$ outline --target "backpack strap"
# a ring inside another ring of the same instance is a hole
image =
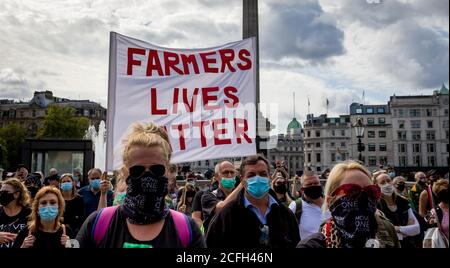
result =
[[[180,212],[171,209],[170,212],[180,239],[182,243],[183,247],[187,248],[191,243],[192,241],[192,233],[191,226],[189,222],[188,217],[184,214]]]
[[[295,213],[295,217],[297,218],[299,225],[300,223],[301,216],[302,212],[302,199],[301,197],[296,200],[295,201],[296,206]]]
[[[92,237],[94,241],[96,246],[98,247],[105,237],[110,223],[112,218],[116,211],[119,206],[113,206],[109,207],[106,207],[102,209],[98,212],[92,229],[92,233],[91,237]]]

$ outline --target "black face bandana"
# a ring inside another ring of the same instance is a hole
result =
[[[134,224],[147,224],[156,222],[168,216],[169,210],[165,202],[165,197],[168,192],[168,178],[164,177],[156,177],[150,172],[145,172],[140,177],[136,178],[129,176],[126,181],[127,183],[127,193],[124,199],[123,208],[123,212],[129,221]]]
[[[0,205],[5,206],[6,206],[12,202],[15,198],[14,197],[14,193],[10,193],[6,191],[0,191]]]
[[[368,198],[367,194],[363,192],[358,199],[354,199],[344,196],[335,201],[330,207],[330,211],[341,238],[342,247],[349,248],[360,248],[364,247],[367,240],[375,237],[376,232],[378,227],[376,222],[375,215],[377,201]]]
[[[312,186],[302,189],[304,190],[304,194],[308,197],[314,200],[320,198],[322,195],[322,186],[318,185],[316,186]]]
[[[274,187],[273,187],[275,192],[281,194],[286,194],[287,190],[287,185],[285,184],[282,184],[278,185],[274,185]]]

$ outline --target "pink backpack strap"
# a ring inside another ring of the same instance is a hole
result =
[[[97,214],[92,230],[92,236],[95,243],[97,247],[98,247],[105,237],[110,223],[112,218],[116,211],[119,206],[110,206],[112,207],[107,207],[100,210]]]
[[[191,232],[192,234],[191,226],[189,222],[188,217],[184,214],[180,212],[174,210],[170,210],[171,215],[173,220],[180,239],[183,245],[183,247],[187,248],[191,243],[191,236],[192,238]]]

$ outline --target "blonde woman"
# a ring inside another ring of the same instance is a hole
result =
[[[125,141],[123,155],[123,168],[126,185],[126,194],[122,205],[107,207],[90,215],[84,223],[77,237],[80,247],[89,248],[189,248],[205,247],[204,239],[196,223],[190,218],[178,212],[169,209],[164,201],[168,191],[168,178],[171,149],[167,134],[164,129],[153,124],[137,124],[132,125],[132,129]]]
[[[347,162],[338,164],[334,166],[330,173],[326,183],[324,192],[325,200],[323,207],[324,210],[329,209],[331,216],[320,228],[319,233],[314,234],[299,243],[298,248],[352,248],[375,247],[400,247],[394,227],[389,221],[378,213],[376,207],[381,195],[380,189],[377,185],[373,185],[371,175],[365,167],[356,162]]]
[[[65,203],[60,191],[56,187],[50,186],[46,186],[39,190],[36,195],[32,205],[32,210],[27,228],[23,229],[18,235],[14,244],[14,248],[39,248],[46,249],[65,248],[68,244],[69,238],[66,234],[66,227],[61,222],[65,207]]]
[[[29,207],[30,197],[28,192],[23,183],[21,183],[17,178],[11,178],[1,182],[0,195],[0,248],[10,248],[12,247],[17,235],[22,229],[26,228],[27,223],[27,219],[32,210]]]

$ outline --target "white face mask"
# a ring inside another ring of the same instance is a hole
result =
[[[385,184],[380,186],[382,194],[390,196],[391,195],[392,195],[395,189],[393,185],[388,183]]]

